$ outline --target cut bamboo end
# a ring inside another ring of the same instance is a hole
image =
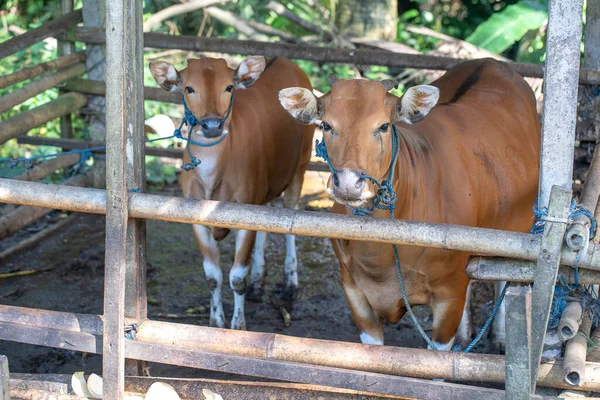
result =
[[[580,302],[575,301],[569,303],[565,308],[562,314],[558,327],[558,335],[561,341],[564,342],[574,337],[577,333],[579,329],[582,319],[583,309]]]

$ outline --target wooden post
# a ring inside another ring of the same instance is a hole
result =
[[[507,314],[506,323],[506,362],[505,366],[506,370],[506,380],[505,389],[511,400],[529,400],[531,390],[530,373],[531,305],[531,288],[528,286],[519,286],[517,287],[508,287],[505,296]]]
[[[106,183],[107,188],[106,245],[103,353],[103,396],[110,399],[121,400],[124,394],[125,357],[124,340],[125,316],[126,309],[137,317],[145,315],[145,288],[140,296],[141,286],[145,285],[145,276],[139,267],[139,261],[144,261],[144,225],[128,217],[128,188],[138,185],[142,186],[145,175],[143,171],[143,133],[142,54],[143,46],[141,33],[142,25],[141,0],[120,0],[112,2],[106,9],[106,61],[112,68],[106,68],[107,142],[107,166]],[[126,283],[128,277],[132,282]]]
[[[104,97],[92,96],[88,96],[88,103],[87,108],[90,112],[89,119],[89,131],[90,139],[94,141],[104,142],[106,139],[106,123],[105,119],[106,101]],[[105,80],[105,45],[86,45],[86,68],[88,75],[88,79],[103,81]],[[86,28],[93,28],[104,29],[105,25],[106,12],[106,0],[83,0],[83,21]],[[104,188],[106,184],[105,178],[106,172],[106,163],[102,160],[96,159],[93,166],[88,173],[91,177],[91,186],[98,188]],[[104,39],[107,35],[102,35]]]
[[[0,355],[0,400],[10,400],[11,398],[10,394],[9,373],[9,366],[7,357],[3,355]]]
[[[72,123],[72,114],[68,114],[60,118],[60,130],[62,138],[73,138]],[[67,41],[58,41],[57,55],[60,57],[69,55],[75,52],[74,44]],[[59,7],[61,15],[65,15],[73,11],[74,5],[72,0],[61,0]],[[63,90],[59,88],[59,93],[63,93]]]

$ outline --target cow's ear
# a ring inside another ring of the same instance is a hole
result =
[[[436,87],[428,85],[420,85],[409,88],[402,97],[398,105],[398,120],[410,124],[418,122],[426,116],[438,102],[439,98],[439,89]]]
[[[314,95],[311,90],[300,87],[292,87],[284,89],[279,92],[279,100],[284,109],[293,117],[300,122],[304,124],[312,124],[322,116],[322,105],[321,100]]]
[[[235,71],[234,78],[234,85],[236,89],[247,89],[257,81],[266,67],[266,61],[264,57],[260,56],[251,56],[243,60]]]
[[[155,61],[150,63],[149,67],[152,75],[161,88],[167,91],[173,91],[180,90],[180,85],[181,81],[180,78],[179,73],[172,64],[162,61]]]

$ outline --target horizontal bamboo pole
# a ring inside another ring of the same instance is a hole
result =
[[[80,154],[71,154],[55,158],[54,158],[40,164],[30,169],[15,177],[16,180],[31,181],[38,181],[48,176],[54,172],[72,166],[80,160],[81,156]]]
[[[321,62],[354,64],[438,70],[447,70],[465,60],[446,57],[441,57],[418,54],[409,54],[367,49],[343,49],[280,43],[211,38],[181,35],[177,36],[158,33],[144,33],[144,47],[162,49],[176,49],[188,51],[215,52],[220,52],[232,54],[255,55],[259,54],[269,57],[277,56]],[[66,40],[81,41],[93,44],[105,44],[105,35],[102,29],[96,28],[77,28],[69,35],[62,38]],[[543,78],[542,65],[511,62],[509,66],[524,77],[530,77]],[[595,84],[600,83],[600,76],[594,71],[582,71],[580,78],[580,83]]]
[[[65,32],[73,27],[82,21],[82,11],[79,9],[50,21],[43,24],[39,27],[28,31],[22,34],[0,44],[0,59],[4,58],[28,47],[51,36],[56,36],[61,33]]]
[[[31,67],[25,68],[9,75],[0,76],[0,90],[6,87],[20,82],[25,80],[34,78],[46,72],[63,68],[69,67],[85,60],[85,51],[81,51],[76,53],[58,58],[54,60],[39,64]]]
[[[91,142],[74,139],[57,139],[32,136],[22,136],[17,139],[18,144],[40,145],[47,146],[53,146],[70,149],[81,149],[104,146],[105,142]],[[150,147],[146,146],[145,149],[145,155],[179,159],[183,157],[183,151],[178,149],[164,148]],[[318,161],[309,163],[308,171],[329,172],[330,171],[326,163]],[[98,150],[97,153],[103,153],[103,150]]]
[[[26,133],[31,129],[59,117],[75,111],[84,106],[87,102],[87,97],[79,93],[68,93],[58,97],[58,98],[33,109],[22,112],[4,121],[0,122],[0,144]]]
[[[304,211],[204,200],[197,200],[132,192],[129,210],[130,217],[223,227],[234,229],[245,229],[306,236],[366,241],[463,251],[476,254],[518,258],[532,261],[538,258],[540,237],[535,235],[448,224],[437,224],[400,220],[332,214],[319,212]],[[51,207],[74,211],[104,214],[106,209],[105,190],[76,188],[0,179],[0,201],[9,203]],[[588,254],[581,259],[580,268],[600,269],[600,244],[589,245]],[[574,265],[577,253],[565,248],[562,254],[562,264]]]
[[[467,276],[472,279],[477,280],[506,281],[526,283],[533,282],[536,265],[535,262],[495,257],[472,257],[466,269]],[[567,266],[561,266],[559,272],[567,281],[570,285],[578,282],[582,284],[593,284],[600,283],[600,271],[584,269],[580,269],[577,282],[575,269]]]
[[[53,206],[49,208],[30,206],[21,206],[11,212],[0,217],[0,240],[20,230],[41,218],[45,215],[54,210]],[[85,186],[85,176],[78,175],[63,183],[67,186]]]
[[[249,332],[145,320],[140,325],[134,342],[141,346],[152,344],[162,363],[176,362],[162,356],[161,345],[184,350],[199,350],[216,354],[252,357],[256,360],[269,360],[338,368],[385,374],[432,379],[437,378],[455,381],[503,382],[505,356],[457,352],[447,352],[413,348],[374,345],[294,337],[271,333]],[[20,330],[28,328],[41,333],[48,330],[48,337],[59,334],[50,342],[39,343],[43,345],[61,345],[70,332],[72,338],[77,338],[76,333],[88,335],[87,340],[79,341],[89,352],[101,353],[101,347],[94,344],[102,333],[103,322],[101,315],[79,314],[0,305],[0,325],[11,326],[20,326]],[[545,387],[568,388],[567,384],[562,381],[562,363],[555,362],[541,364],[538,384]],[[582,389],[600,390],[600,363],[586,363],[585,370],[587,379]],[[18,336],[7,337],[9,330],[0,329],[0,339],[15,340]],[[70,344],[67,348],[78,351],[82,350]],[[126,323],[137,322],[129,319]]]
[[[104,81],[100,81],[81,79],[76,79],[67,83],[63,88],[65,90],[83,93],[90,95],[105,96],[106,90],[106,86]],[[168,92],[160,88],[150,87],[144,87],[144,99],[147,100],[178,104],[182,104],[182,97],[180,93],[174,92]]]
[[[69,80],[80,76],[85,73],[86,69],[85,64],[81,63],[66,68],[48,76],[32,82],[28,85],[4,96],[3,97],[0,107],[0,113],[10,110],[13,107],[22,103],[32,97],[49,89],[57,86]]]

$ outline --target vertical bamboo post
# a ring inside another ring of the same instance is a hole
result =
[[[70,113],[60,118],[60,133],[63,138],[73,138],[72,125],[72,117]],[[57,51],[59,57],[70,55],[74,53],[74,43],[67,41],[59,41]],[[61,15],[65,15],[73,11],[74,5],[73,0],[61,0],[59,7]],[[63,92],[62,90],[59,90],[59,94]]]
[[[128,217],[128,184],[139,183],[139,173],[136,178],[128,178],[127,173],[134,170],[136,166],[144,158],[138,154],[142,149],[139,136],[144,132],[139,121],[144,110],[140,108],[141,91],[140,84],[142,45],[141,36],[137,31],[141,29],[141,0],[114,0],[106,10],[106,63],[112,67],[106,69],[107,143],[107,170],[106,179],[107,193],[105,279],[104,304],[103,363],[103,397],[118,400],[122,400],[124,395],[124,380],[125,370],[124,345],[126,278],[128,269],[135,272],[139,258],[132,253],[140,232]],[[132,146],[136,141],[138,146]]]
[[[574,147],[582,22],[583,0],[549,0],[549,19],[547,37],[547,55],[544,76],[544,101],[542,125],[542,142],[539,199],[539,207],[549,208],[549,216],[561,218],[566,216],[571,195],[571,185],[573,165]],[[532,390],[534,390],[544,342],[556,277],[560,261],[560,251],[562,247],[565,224],[547,221],[536,271],[532,299],[532,306],[536,311],[532,316],[532,341],[531,354]],[[555,193],[555,211],[550,213],[550,193]]]
[[[127,131],[126,145],[128,149],[132,149],[132,159],[128,160],[126,168],[127,190],[138,189],[144,191],[146,177],[145,168],[144,100],[143,91],[144,76],[143,59],[143,33],[142,24],[143,6],[141,0],[135,0],[134,4],[136,9],[132,11],[135,15],[134,24],[126,37],[130,44],[128,48],[131,50],[129,56],[132,60],[133,64],[129,78],[134,83],[128,100],[134,109],[134,131]],[[127,234],[127,254],[125,300],[125,316],[139,321],[146,319],[147,313],[146,278],[146,219],[129,219]],[[142,375],[143,362],[134,360],[126,360],[125,366],[127,375]]]

